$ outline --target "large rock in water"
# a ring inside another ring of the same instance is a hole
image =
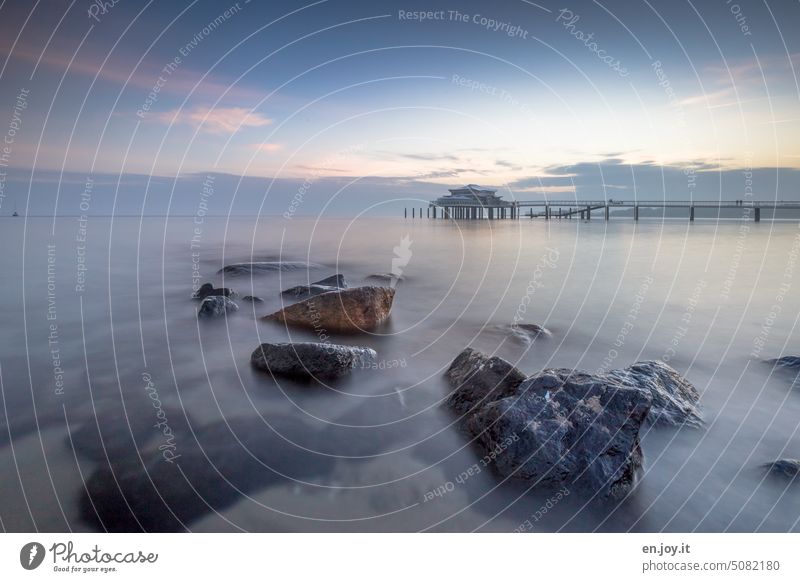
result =
[[[567,369],[546,369],[528,378],[509,363],[497,357],[490,358],[468,347],[453,362],[446,374],[454,388],[446,403],[463,415],[464,424],[500,475],[528,480],[537,485],[583,489],[587,494],[613,498],[624,496],[634,485],[637,472],[643,461],[639,438],[640,429],[652,414],[654,424],[701,423],[696,407],[697,391],[673,369],[661,362],[640,362],[626,369],[598,375]]]
[[[311,328],[321,332],[328,331],[350,333],[373,329],[389,317],[395,292],[393,288],[369,286],[364,286],[327,293],[296,303],[263,318],[301,327]]]
[[[594,376],[565,369],[549,369],[536,374],[519,385],[515,394],[486,404],[466,420],[466,425],[488,456],[494,454],[494,466],[502,476],[525,479],[538,485],[584,489],[587,494],[619,499],[631,490],[643,459],[639,438],[639,431],[650,409],[652,401],[648,394],[610,379],[599,383]]]
[[[362,366],[373,360],[377,355],[375,351],[369,348],[311,342],[300,342],[296,343],[263,343],[251,354],[251,363],[257,368],[275,374],[298,378],[333,378],[341,376],[358,366]]]
[[[217,317],[225,315],[229,312],[234,312],[239,310],[238,305],[226,296],[216,295],[212,295],[204,298],[198,311],[198,317]]]
[[[307,285],[299,285],[282,291],[282,295],[290,296],[299,299],[318,295],[326,292],[342,290],[348,287],[343,275],[337,274]]]

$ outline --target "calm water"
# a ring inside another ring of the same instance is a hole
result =
[[[800,501],[795,484],[765,474],[760,464],[779,457],[800,457],[800,390],[790,374],[775,371],[759,359],[800,352],[797,323],[800,306],[797,254],[800,232],[796,223],[684,222],[531,221],[480,223],[390,219],[206,219],[195,233],[192,218],[61,218],[0,219],[4,295],[0,306],[2,414],[0,418],[0,519],[5,530],[89,530],[78,509],[84,482],[104,463],[72,448],[68,434],[99,417],[104,441],[110,443],[131,432],[128,415],[147,420],[138,441],[144,451],[163,445],[150,395],[155,390],[171,423],[197,429],[228,419],[261,419],[265,425],[279,426],[286,446],[275,450],[284,466],[287,448],[298,450],[298,473],[285,472],[187,525],[197,531],[407,531],[512,531],[528,518],[536,531],[799,531]],[[708,427],[701,430],[647,429],[642,436],[646,467],[633,494],[621,504],[593,505],[568,495],[536,521],[534,517],[548,497],[483,471],[458,484],[454,480],[480,457],[440,403],[448,391],[441,373],[467,344],[500,355],[530,373],[545,367],[575,367],[594,371],[654,358],[666,359],[698,387]],[[353,287],[373,273],[388,272],[405,235],[411,242],[390,322],[372,334],[331,339],[376,349],[380,360],[400,363],[387,369],[363,369],[328,387],[275,380],[250,368],[249,355],[261,341],[317,340],[315,331],[293,331],[257,319],[281,306],[280,289],[341,272]],[[192,291],[194,269],[206,280],[265,298],[261,305],[239,301],[240,311],[221,321],[198,321]],[[223,264],[251,260],[310,260],[322,268],[224,279],[215,273]],[[516,315],[551,329],[554,336],[528,344],[506,331]],[[177,433],[173,443],[178,454],[190,447],[193,431]],[[426,493],[444,486],[447,493],[425,502]],[[268,461],[272,451],[258,451]]]

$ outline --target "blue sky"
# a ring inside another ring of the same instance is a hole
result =
[[[176,198],[177,211],[189,209],[197,176],[221,175],[248,210],[278,211],[303,183],[311,181],[314,202],[303,208],[311,213],[344,186],[342,212],[356,212],[394,196],[426,196],[472,181],[504,188],[508,197],[740,198],[744,173],[755,168],[757,198],[797,199],[800,188],[800,88],[798,84],[800,5],[796,2],[529,2],[522,0],[490,2],[138,2],[122,0],[101,10],[93,1],[4,2],[0,8],[0,134],[18,117],[9,155],[5,192],[35,197],[28,208],[53,213],[55,191],[71,192],[90,175],[100,184],[126,184],[133,201],[153,187],[153,211],[164,206],[164,191],[187,191],[187,208]],[[687,189],[687,170],[703,177]],[[67,195],[59,212],[71,209]]]

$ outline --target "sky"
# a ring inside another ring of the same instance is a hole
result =
[[[755,199],[800,200],[800,3],[794,0],[685,2],[681,0],[531,2],[526,0],[394,2],[316,1],[216,2],[17,0],[0,3],[0,157],[0,214],[9,214],[12,200],[32,213],[76,213],[87,182],[93,183],[93,212],[192,213],[208,175],[215,184],[214,213],[279,213],[300,196],[300,212],[312,214],[325,207],[339,213],[378,212],[394,199],[424,202],[462,184],[475,183],[499,188],[507,199],[742,199],[749,183]]]

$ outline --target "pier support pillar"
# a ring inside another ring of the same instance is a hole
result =
[[[695,217],[695,208],[696,207],[692,206],[690,208],[690,221],[694,221]]]
[[[609,205],[606,205],[604,208],[605,215],[605,219],[607,222],[610,218],[610,210]]]
[[[591,220],[591,208],[592,207],[588,206],[586,208],[586,216],[587,220]]]
[[[639,207],[640,206],[636,205],[634,207],[634,220],[637,221],[639,220]]]
[[[754,221],[756,222],[760,222],[760,207],[755,207],[754,210]]]

